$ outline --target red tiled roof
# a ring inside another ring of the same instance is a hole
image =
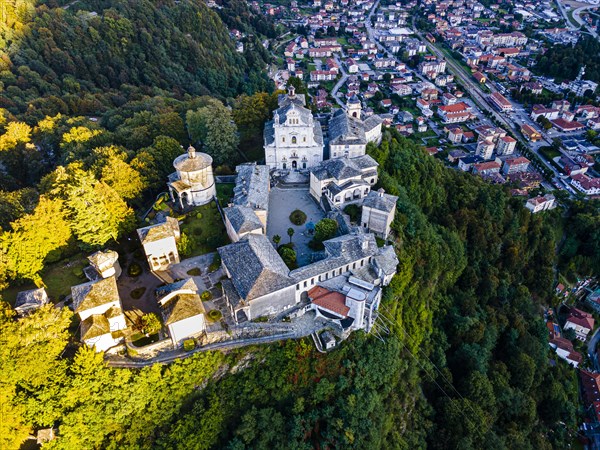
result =
[[[339,292],[329,291],[328,293],[321,296],[313,300],[313,304],[338,314],[345,317],[349,314],[350,308],[345,305],[345,296]]]
[[[570,322],[588,329],[592,330],[594,326],[594,319],[591,314],[580,310],[576,308],[571,308],[570,312],[566,319],[567,322]]]
[[[566,120],[562,118],[558,118],[550,121],[558,128],[563,130],[567,130],[567,131],[580,129],[584,128],[584,125],[576,121],[566,121]]]
[[[586,408],[592,407],[594,411],[597,420],[600,421],[600,374],[589,372],[585,370],[580,370],[580,377],[582,382],[583,392],[583,397]]]
[[[438,109],[447,113],[455,113],[466,112],[467,110],[467,106],[464,102],[460,102],[452,105],[445,105],[439,106],[439,108]]]
[[[531,162],[526,158],[524,157],[517,157],[515,158],[511,158],[506,160],[505,163],[508,165],[514,165],[527,164]]]

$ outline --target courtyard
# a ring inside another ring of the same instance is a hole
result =
[[[297,263],[299,267],[311,263],[314,251],[307,246],[313,237],[308,233],[306,225],[311,222],[315,224],[320,220],[325,217],[324,213],[314,199],[310,196],[308,185],[304,187],[285,188],[277,186],[271,189],[269,197],[269,204],[267,228],[267,235],[271,241],[274,235],[281,235],[281,244],[285,244],[289,242],[287,231],[290,227],[295,230],[292,239],[297,256]],[[305,224],[297,226],[292,223],[289,218],[290,214],[297,209],[303,211],[306,215],[307,219]]]

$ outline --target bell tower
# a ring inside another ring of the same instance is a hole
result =
[[[362,106],[360,101],[355,94],[348,99],[346,106],[346,111],[348,116],[361,120]]]

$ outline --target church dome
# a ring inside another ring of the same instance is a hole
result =
[[[191,146],[190,146],[187,153],[180,155],[174,160],[173,165],[176,170],[180,172],[192,172],[199,171],[211,166],[213,161],[212,157],[206,153],[198,152]]]

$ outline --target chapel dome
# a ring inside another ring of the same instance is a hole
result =
[[[192,172],[199,171],[211,166],[213,161],[212,157],[206,153],[198,152],[191,145],[188,149],[187,153],[180,155],[174,160],[173,165],[176,170],[180,172]]]

